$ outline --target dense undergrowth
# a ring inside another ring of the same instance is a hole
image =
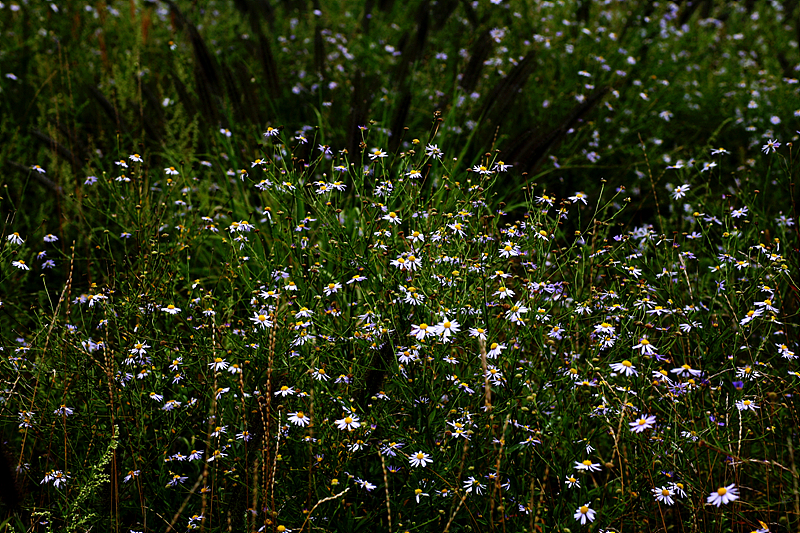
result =
[[[312,531],[577,531],[796,531],[800,518],[797,466],[798,315],[796,198],[797,50],[794,3],[732,4],[441,2],[317,5],[285,1],[264,9],[245,1],[204,6],[151,3],[3,5],[3,107],[3,227],[0,254],[0,422],[8,470],[2,527],[9,531]]]

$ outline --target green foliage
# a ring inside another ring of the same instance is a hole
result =
[[[795,6],[568,2],[351,2],[271,4],[244,0],[234,3],[130,3],[3,6],[1,53],[16,75],[3,78],[2,159],[10,165],[0,197],[4,217],[0,258],[0,426],[23,503],[7,514],[7,530],[385,531],[788,530],[797,529],[798,323],[795,126],[797,86],[788,57]]]
[[[110,491],[109,485],[112,481],[110,476],[106,472],[106,467],[111,463],[114,452],[119,444],[116,438],[119,429],[115,426],[111,440],[105,452],[98,462],[91,465],[89,472],[90,476],[85,482],[81,483],[80,489],[71,505],[66,531],[84,531],[90,528],[99,518],[96,512],[91,510],[93,499],[98,497],[100,491]]]

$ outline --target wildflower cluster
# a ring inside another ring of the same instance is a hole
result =
[[[0,230],[0,419],[18,485],[33,487],[20,505],[53,529],[261,531],[354,530],[363,525],[389,531],[601,530],[796,529],[796,449],[798,362],[797,214],[794,205],[797,82],[791,62],[796,48],[791,2],[737,3],[513,2],[420,2],[365,4],[363,13],[303,3],[210,3],[183,12],[178,2],[110,2],[95,6],[1,3],[3,35],[15,39],[3,63],[28,68],[0,77],[0,89],[9,104],[0,124],[15,135],[4,150],[20,177],[2,189],[4,225]],[[155,46],[167,55],[160,68],[146,66]],[[85,42],[85,61],[71,55],[68,41]]]
[[[408,150],[390,157],[379,148],[365,149],[356,166],[345,152],[327,159],[325,146],[304,169],[287,168],[280,154],[298,147],[277,134],[266,138],[258,163],[244,176],[234,176],[215,192],[247,203],[248,218],[213,210],[200,193],[200,185],[178,172],[148,201],[172,207],[165,224],[177,230],[154,243],[136,236],[135,246],[153,249],[142,260],[158,255],[188,258],[178,277],[154,264],[149,284],[125,277],[72,299],[77,324],[56,315],[59,351],[91,362],[83,379],[104,381],[116,400],[114,416],[148,420],[147,428],[120,427],[126,438],[146,438],[150,445],[120,467],[123,487],[135,482],[140,492],[180,491],[205,468],[215,473],[199,493],[267,486],[294,510],[303,507],[311,475],[315,502],[347,488],[356,514],[372,509],[387,478],[390,502],[404,509],[401,520],[418,520],[440,506],[462,500],[473,515],[529,522],[537,498],[569,498],[576,507],[572,517],[583,525],[615,512],[600,501],[618,488],[653,496],[641,512],[659,514],[659,506],[719,507],[747,497],[738,487],[757,483],[758,469],[738,466],[767,436],[732,450],[725,442],[727,431],[777,431],[758,416],[760,408],[797,384],[796,347],[786,325],[785,296],[792,272],[783,253],[787,227],[770,226],[771,238],[754,240],[730,208],[694,215],[690,228],[715,245],[712,252],[688,234],[664,236],[649,225],[618,231],[600,224],[622,192],[580,203],[542,189],[524,189],[527,208],[506,215],[490,202],[509,165],[486,161],[486,172],[448,163],[432,142],[414,141]],[[19,411],[16,422],[20,432],[63,426],[76,439],[89,413],[112,412],[101,396],[84,407],[70,386],[57,405]],[[20,375],[49,368],[57,381],[75,379],[61,360],[35,363],[38,347],[20,339],[6,348],[8,369]],[[710,450],[730,465],[701,472],[690,459]],[[70,475],[49,467],[40,483],[69,488]],[[292,515],[267,499],[250,515],[258,524],[274,511]],[[548,483],[556,474],[564,482],[535,498],[529,479]],[[126,233],[141,236],[145,228],[131,218],[121,220]],[[199,278],[189,258],[205,256],[210,262]],[[113,179],[97,194],[125,194]],[[27,240],[12,232],[4,239],[21,247]],[[693,201],[694,189],[684,185],[684,201]],[[594,210],[591,226],[575,225]],[[378,186],[394,175],[392,191]],[[720,480],[721,488],[708,487],[707,477]],[[424,179],[408,174],[427,167]],[[193,513],[207,515],[197,500]]]

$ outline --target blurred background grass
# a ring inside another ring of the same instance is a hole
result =
[[[226,158],[234,169],[258,155],[252,140],[267,126],[311,131],[316,142],[355,153],[361,138],[358,126],[374,120],[389,136],[388,149],[396,152],[429,129],[433,112],[440,112],[447,135],[444,152],[470,166],[485,152],[499,148],[503,161],[514,164],[518,181],[541,175],[560,196],[596,187],[602,177],[616,184],[635,182],[638,174],[647,171],[639,136],[659,173],[664,156],[671,160],[707,157],[709,145],[746,146],[767,133],[785,140],[795,134],[788,122],[797,110],[797,71],[798,2],[765,2],[757,19],[756,2],[466,2],[462,1],[268,2],[135,2],[9,3],[3,9],[1,156],[6,174],[18,172],[11,185],[22,182],[31,165],[40,164],[48,173],[36,177],[36,192],[68,194],[89,175],[102,171],[101,157],[145,153],[148,165],[155,168],[182,160],[190,166],[200,158]],[[36,201],[27,210],[53,211],[53,204]]]

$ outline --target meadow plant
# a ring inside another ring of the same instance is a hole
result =
[[[307,136],[309,125],[319,126],[317,141],[354,153],[361,139],[359,127],[374,119],[389,138],[383,149],[391,153],[408,148],[404,127],[423,132],[431,111],[440,110],[445,121],[440,149],[473,167],[488,149],[503,149],[502,160],[516,165],[515,185],[523,185],[522,173],[548,176],[551,191],[565,198],[576,190],[592,193],[600,179],[628,187],[634,196],[645,173],[637,136],[642,135],[651,159],[668,165],[719,164],[702,146],[741,146],[726,156],[734,167],[750,164],[752,149],[770,140],[796,140],[800,61],[796,56],[800,7],[792,2],[702,2],[472,1],[350,2],[331,0],[322,5],[296,1],[271,4],[252,0],[192,2],[114,0],[99,6],[89,3],[3,2],[0,32],[5,45],[0,50],[1,135],[0,157],[20,181],[33,166],[45,171],[28,177],[35,191],[70,193],[92,173],[96,159],[140,153],[152,168],[169,167],[207,153],[237,161],[252,150],[251,140],[271,127]],[[25,212],[41,211],[43,206],[31,201]]]
[[[0,432],[0,531],[549,531],[796,531],[800,525],[800,493],[795,451],[799,441],[797,164],[797,5],[790,3],[474,2],[271,3],[108,2],[104,4],[1,2],[0,156],[7,170],[0,191]]]
[[[87,516],[107,529],[312,530],[528,530],[595,526],[610,530],[722,530],[796,525],[797,329],[796,269],[785,256],[796,244],[795,219],[774,216],[751,180],[743,179],[735,192],[718,192],[698,169],[674,169],[683,185],[668,197],[652,224],[621,222],[634,207],[624,188],[558,198],[534,182],[520,189],[523,208],[507,211],[497,197],[515,169],[491,152],[473,168],[439,150],[441,117],[434,115],[431,130],[400,153],[386,152],[387,137],[365,125],[357,154],[268,128],[249,164],[236,172],[206,161],[152,169],[131,154],[108,164],[97,181],[80,187],[80,202],[97,217],[85,255],[46,228],[5,233],[1,258],[5,291],[3,341],[4,390],[0,406],[26,508],[62,530],[85,527]],[[771,173],[779,190],[792,180],[791,152],[761,154],[783,170]],[[295,156],[308,141],[314,148],[309,161]]]

